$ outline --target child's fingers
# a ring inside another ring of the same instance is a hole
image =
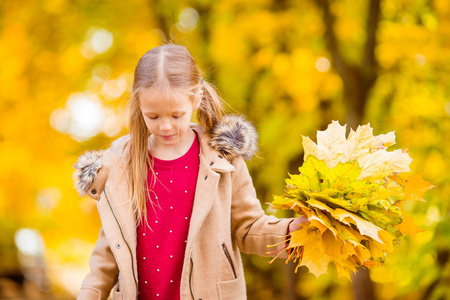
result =
[[[302,229],[303,227],[299,224],[308,223],[309,223],[308,219],[305,215],[301,215],[290,223],[289,228],[289,232],[291,232]]]

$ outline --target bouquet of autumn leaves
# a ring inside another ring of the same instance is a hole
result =
[[[317,131],[317,145],[309,137],[303,137],[304,163],[299,169],[300,175],[291,175],[286,181],[285,193],[281,196],[274,196],[273,208],[287,210],[291,209],[300,214],[306,215],[310,222],[301,224],[302,229],[292,232],[287,240],[276,245],[285,243],[278,256],[287,251],[288,261],[298,262],[295,273],[300,265],[304,265],[316,276],[326,273],[330,262],[334,262],[339,277],[350,278],[350,273],[355,272],[357,267],[370,267],[383,264],[387,253],[392,253],[394,244],[405,234],[414,234],[420,230],[413,220],[402,211],[402,204],[407,200],[416,200],[423,201],[423,194],[434,186],[422,179],[420,174],[411,174],[409,166],[412,161],[406,150],[387,151],[388,147],[396,143],[394,131],[373,137],[373,129],[368,125],[360,126],[346,138],[346,126],[342,126],[334,120],[325,131]]]

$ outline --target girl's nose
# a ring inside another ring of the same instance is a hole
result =
[[[162,120],[161,124],[160,125],[160,130],[163,131],[168,131],[172,129],[173,127],[171,121],[172,120],[167,120]]]

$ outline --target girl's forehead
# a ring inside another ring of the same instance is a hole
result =
[[[187,93],[180,91],[161,91],[150,89],[151,90],[146,90],[139,93],[139,100],[141,108],[144,109],[168,108],[173,109],[182,107],[191,103],[190,97]]]

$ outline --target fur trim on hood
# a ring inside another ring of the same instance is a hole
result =
[[[87,192],[97,176],[99,170],[103,164],[103,151],[87,151],[86,153],[80,156],[77,162],[74,166],[76,170],[73,176],[75,183],[75,187],[79,195],[83,196],[87,194]]]
[[[211,140],[209,141],[209,145],[220,152],[231,162],[235,158],[240,156],[246,160],[250,160],[254,155],[257,150],[258,135],[253,125],[242,116],[234,115],[225,115],[221,123],[216,125],[211,131]]]
[[[232,162],[235,158],[240,157],[246,160],[250,160],[258,149],[257,145],[258,135],[253,125],[242,116],[234,115],[225,115],[221,123],[216,125],[210,132],[210,136],[209,145],[221,153],[228,161]],[[76,170],[73,176],[75,183],[75,187],[80,196],[86,195],[94,182],[103,163],[103,151],[89,151],[80,156],[77,162],[74,166]]]

